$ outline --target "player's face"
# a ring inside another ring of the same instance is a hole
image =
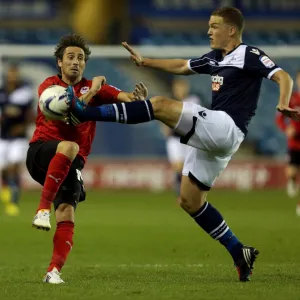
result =
[[[61,71],[62,75],[73,81],[73,80],[81,78],[86,64],[85,59],[85,55],[84,50],[78,47],[67,47],[64,52],[64,54],[62,60],[58,60],[58,64],[61,69]]]
[[[227,45],[229,41],[233,34],[232,30],[232,26],[229,25],[225,23],[224,22],[223,18],[218,16],[211,16],[209,22],[209,28],[208,33],[210,41],[210,45],[212,49],[224,49]]]

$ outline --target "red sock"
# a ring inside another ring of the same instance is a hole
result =
[[[60,271],[64,264],[70,251],[71,251],[73,245],[74,223],[70,221],[68,221],[58,222],[55,234],[53,238],[53,245],[54,245],[52,258],[49,266],[47,272],[51,271],[55,267],[59,271]]]
[[[57,153],[52,159],[49,165],[40,201],[39,206],[37,210],[44,209],[51,209],[51,205],[61,185],[65,179],[68,174],[72,161],[68,157],[61,153]]]

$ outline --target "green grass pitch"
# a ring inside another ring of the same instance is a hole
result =
[[[223,246],[213,240],[195,224],[193,220],[179,208],[172,193],[152,193],[144,191],[89,191],[87,200],[79,205],[76,215],[74,247],[62,272],[62,278],[66,281],[65,285],[54,286],[42,283],[42,278],[51,256],[53,230],[46,232],[33,229],[31,223],[39,197],[39,192],[23,193],[20,217],[12,218],[4,215],[3,210],[0,214],[0,299],[31,299],[79,300],[102,299],[106,300],[117,299],[123,300],[196,299],[252,299],[300,299],[300,218],[295,216],[295,200],[288,199],[284,191],[267,191],[245,192],[215,190],[210,193],[208,200],[220,210],[229,225],[242,242],[256,247],[261,251],[256,263],[251,282],[239,283],[230,257]]]

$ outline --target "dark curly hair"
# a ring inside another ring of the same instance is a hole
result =
[[[56,62],[58,62],[58,60],[62,60],[64,53],[65,49],[68,47],[76,47],[80,48],[84,51],[85,55],[85,61],[87,61],[88,60],[91,53],[86,41],[81,36],[74,34],[70,34],[72,35],[67,35],[62,37],[59,42],[56,46],[55,48],[54,55],[56,58]],[[58,68],[60,72],[60,68],[58,66]]]

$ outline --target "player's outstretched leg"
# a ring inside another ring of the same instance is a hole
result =
[[[52,203],[61,185],[64,181],[69,171],[71,165],[76,156],[79,151],[79,146],[73,142],[63,141],[58,144],[56,154],[52,159],[49,165],[45,180],[39,205],[35,216],[32,222],[32,226],[38,229],[46,230],[47,231],[51,229],[50,218],[50,212]]]
[[[209,188],[201,183],[195,178],[191,180],[190,176],[183,176],[181,188],[180,206],[194,219],[196,223],[214,239],[220,242],[230,254],[238,271],[239,280],[243,282],[250,280],[250,276],[252,273],[253,265],[256,258],[259,253],[258,250],[253,247],[243,245],[233,233],[222,216],[219,211],[208,202],[206,200],[207,193]]]
[[[92,106],[88,106],[77,98],[72,87],[68,87],[67,90],[70,107],[70,122],[75,125],[85,121],[92,121],[115,122],[127,124],[135,124],[147,122],[156,119],[161,121],[171,128],[174,128],[178,122],[182,111],[183,104],[184,103],[161,96],[152,97],[150,100],[142,101],[138,101],[127,103],[120,103],[104,105],[96,107]]]
[[[105,105],[98,107],[91,107],[83,104],[71,93],[69,99],[70,103],[71,121],[73,123],[89,120],[109,122],[115,122],[131,124],[146,122],[155,119],[159,120],[171,128],[176,128],[176,132],[183,136],[188,137],[189,134],[193,134],[191,124],[195,121],[188,120],[188,122],[183,121],[180,127],[178,125],[182,116],[184,104],[180,102],[161,96],[154,97],[146,101],[139,101],[128,103]],[[252,271],[254,262],[259,252],[253,247],[244,246],[235,236],[230,229],[219,212],[210,204],[206,200],[206,196],[207,190],[202,190],[188,176],[183,176],[183,181],[181,189],[181,205],[197,223],[197,224],[215,239],[220,241],[226,248],[231,255],[238,271],[240,281],[248,281]]]

